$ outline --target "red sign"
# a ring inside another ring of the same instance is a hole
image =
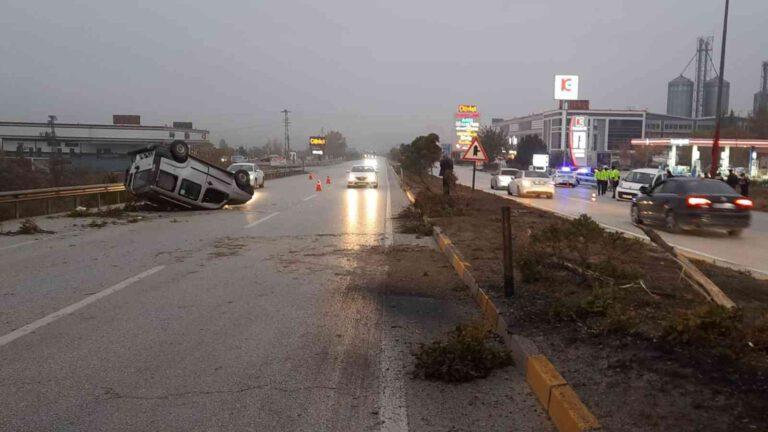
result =
[[[472,141],[471,145],[467,149],[463,156],[462,155],[462,160],[468,161],[483,162],[487,162],[489,159],[485,150],[482,146],[476,136]]]

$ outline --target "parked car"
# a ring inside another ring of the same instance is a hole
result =
[[[348,172],[347,188],[358,187],[369,187],[378,188],[378,171],[375,167],[368,165],[354,165]]]
[[[655,185],[665,180],[667,176],[665,171],[654,168],[643,168],[633,170],[620,180],[619,184],[616,191],[616,200],[630,200],[640,194],[640,187],[645,186],[651,188]]]
[[[520,170],[513,168],[500,167],[492,174],[490,184],[491,189],[506,189],[511,179],[518,174]]]
[[[244,204],[252,198],[253,190],[248,172],[240,169],[233,173],[222,169],[189,154],[189,149],[185,141],[177,140],[169,144],[162,144],[132,152],[133,161],[126,173],[125,187],[128,191],[138,197],[158,204],[191,209],[218,209],[227,204]]]
[[[641,186],[639,190],[640,194],[633,199],[630,212],[632,222],[636,224],[649,223],[661,223],[671,232],[676,232],[686,228],[705,228],[726,230],[729,235],[737,236],[750,225],[750,211],[753,206],[753,201],[740,195],[725,183],[719,180],[684,177],[671,177],[653,187]]]
[[[247,171],[249,174],[250,183],[251,187],[256,188],[263,188],[265,184],[265,179],[264,172],[254,163],[236,163],[229,166],[227,170],[233,173],[241,169]]]
[[[543,172],[528,170],[521,171],[509,182],[507,190],[509,195],[524,196],[544,196],[552,200],[554,194],[554,182]]]
[[[552,177],[555,186],[565,186],[574,187],[578,184],[577,180],[576,175],[572,170],[568,169],[559,169],[561,170],[556,170]]]
[[[576,178],[577,186],[583,184],[589,186],[597,186],[594,173],[594,169],[589,167],[583,167],[576,170]]]

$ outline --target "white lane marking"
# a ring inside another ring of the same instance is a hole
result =
[[[275,216],[279,214],[279,212],[276,212],[257,220],[246,225],[245,228],[250,228],[257,225],[258,224],[270,219]]]
[[[405,397],[404,368],[401,353],[396,350],[396,337],[388,319],[386,296],[382,302],[382,329],[381,340],[380,373],[379,415],[381,426],[380,432],[408,432],[407,406]]]
[[[391,197],[389,175],[390,167],[387,163],[386,177],[385,175],[387,192],[386,199],[385,224],[385,229],[384,246],[388,247],[392,246],[393,242],[393,230],[391,212]]]
[[[0,247],[0,250],[4,250],[11,249],[22,246],[38,242],[35,240],[32,241],[28,241],[10,245],[2,247]]]
[[[303,201],[307,201],[316,197],[318,195],[312,195],[307,197],[306,197],[301,200]]]
[[[162,270],[166,266],[160,265],[143,272],[97,293],[91,295],[78,302],[64,308],[47,316],[37,320],[1,337],[0,338],[0,347],[5,345],[42,327],[76,311],[104,297],[121,290],[138,281]]]

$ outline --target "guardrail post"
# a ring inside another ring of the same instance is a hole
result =
[[[20,217],[20,202],[16,202],[14,206],[15,212],[15,219],[19,219]]]
[[[97,209],[99,209],[100,211],[101,205],[101,194],[99,193],[97,193]]]
[[[75,208],[76,210],[79,206],[80,208],[80,198],[79,196],[75,196]]]
[[[51,199],[47,199],[46,202],[46,215],[48,215],[52,214],[52,204]]]

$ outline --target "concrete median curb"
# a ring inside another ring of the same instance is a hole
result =
[[[469,269],[469,264],[463,258],[456,247],[439,227],[433,227],[433,237],[438,247],[446,256],[458,275],[467,287],[472,297],[480,308],[484,320],[501,336],[514,358],[517,369],[524,375],[530,388],[557,428],[561,432],[600,431],[601,427],[597,419],[580,400],[577,394],[546,357],[542,355],[534,343],[523,336],[511,334],[504,318],[490,296],[480,287]],[[406,195],[411,203],[415,205],[415,197],[411,191],[403,185]],[[425,221],[430,222],[425,216]]]

